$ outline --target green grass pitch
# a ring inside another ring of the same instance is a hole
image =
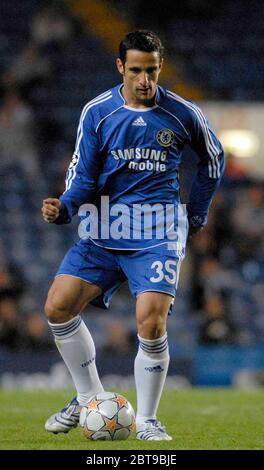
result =
[[[264,415],[264,392],[260,390],[252,391],[240,391],[228,389],[195,389],[179,391],[166,391],[163,396],[160,407],[159,419],[166,425],[167,430],[174,440],[168,442],[146,441],[137,441],[134,433],[127,441],[99,441],[95,442],[87,440],[82,434],[80,428],[75,429],[67,434],[52,435],[45,431],[43,426],[47,417],[65,405],[72,396],[71,391],[0,391],[0,414],[1,418],[0,437],[0,449],[12,449],[43,450],[47,449],[68,450],[111,450],[140,450],[221,449],[264,449],[264,435],[263,431]],[[127,390],[116,390],[128,398],[135,407],[135,393]]]

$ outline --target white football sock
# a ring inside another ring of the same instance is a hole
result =
[[[169,353],[168,349],[167,332],[165,335],[155,340],[147,340],[138,336],[139,340],[139,347],[137,355],[135,359],[135,370],[134,368],[137,396],[137,414],[136,418],[137,426],[148,419],[155,419],[159,403],[163,389],[168,369],[169,361]]]
[[[77,399],[81,405],[85,405],[91,396],[104,390],[98,375],[95,362],[95,346],[91,334],[79,315],[67,322],[58,324],[48,323],[55,337],[55,343],[71,375],[77,391]]]

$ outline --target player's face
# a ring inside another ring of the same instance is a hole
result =
[[[124,63],[119,59],[117,59],[117,67],[119,71],[123,76],[124,84],[123,95],[128,105],[144,105],[149,106],[153,100],[156,90],[159,74],[161,70],[163,59],[160,59],[160,56],[158,52],[145,52],[132,49],[127,51],[126,58],[126,62]]]

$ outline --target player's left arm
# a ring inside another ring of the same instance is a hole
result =
[[[191,112],[191,125],[190,144],[193,149],[199,158],[198,169],[197,173],[193,181],[189,198],[188,209],[188,215],[191,234],[196,232],[207,223],[208,211],[215,192],[220,183],[224,170],[224,153],[221,144],[213,131],[210,127],[205,117],[200,109],[195,106]]]

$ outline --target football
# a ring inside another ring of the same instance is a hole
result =
[[[112,392],[102,392],[91,397],[86,405],[82,409],[80,415],[80,425],[86,438],[93,440],[123,440],[127,439],[133,430],[135,425],[135,414],[132,406],[128,400],[120,394]]]

